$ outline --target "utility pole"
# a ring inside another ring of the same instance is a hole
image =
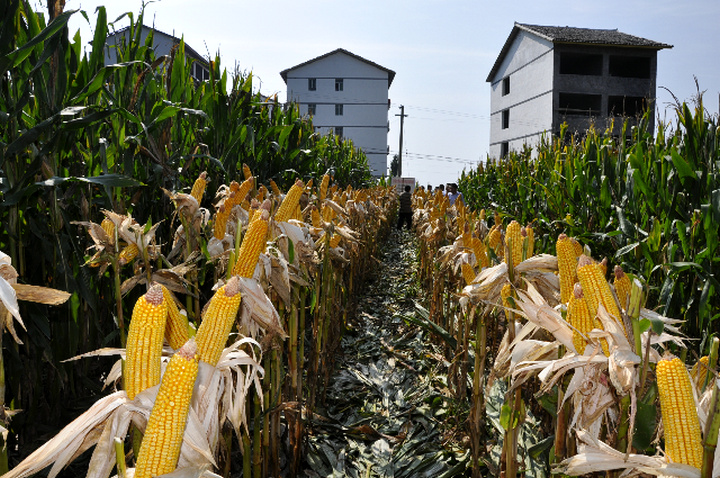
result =
[[[403,140],[404,118],[408,116],[404,114],[404,105],[400,105],[400,110],[402,112],[398,115],[394,115],[400,117],[400,126],[399,143],[398,166],[398,177],[402,177],[402,162]]]

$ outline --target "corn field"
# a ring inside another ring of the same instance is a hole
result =
[[[466,200],[450,205],[447,196],[418,189],[413,194],[413,270],[404,271],[408,286],[396,316],[377,315],[371,326],[378,331],[393,324],[400,336],[384,335],[379,350],[415,374],[434,375],[418,382],[441,391],[417,395],[429,403],[396,408],[441,437],[436,455],[407,438],[406,420],[390,437],[368,424],[400,422],[388,404],[380,416],[366,410],[349,413],[342,393],[363,395],[363,362],[350,372],[335,374],[350,361],[344,348],[368,339],[346,339],[369,281],[395,233],[398,193],[382,181],[371,181],[364,154],[334,136],[320,137],[296,108],[252,92],[252,75],[224,71],[215,59],[207,82],[192,81],[181,42],[169,57],[158,58],[138,37],[142,17],[130,16],[131,41],[118,51],[118,65],[104,65],[104,41],[112,27],[101,7],[96,14],[94,38],[85,53],[80,35],[67,35],[68,13],[56,5],[47,21],[21,0],[10,0],[3,8],[1,32],[0,257],[0,397],[2,401],[0,471],[7,478],[34,476],[241,476],[245,477],[322,476],[309,465],[316,453],[330,454],[320,441],[318,419],[364,416],[342,430],[381,439],[362,456],[384,460],[382,467],[367,466],[362,476],[434,476],[443,461],[443,478],[454,476],[720,476],[715,462],[720,418],[717,373],[718,282],[716,277],[720,215],[718,122],[701,105],[677,104],[677,119],[651,135],[643,121],[620,139],[590,130],[582,137],[562,135],[464,174],[458,182]],[[371,385],[404,404],[404,393],[380,382]],[[360,476],[360,468],[342,465],[323,474]]]

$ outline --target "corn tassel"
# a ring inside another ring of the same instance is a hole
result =
[[[591,316],[581,285],[577,282],[574,286],[573,294],[568,303],[567,320],[573,327],[573,343],[578,354],[584,354],[587,343],[586,337],[589,332],[594,329],[604,330],[600,321]],[[609,357],[609,351],[608,344],[606,339],[601,339],[600,344],[604,354]]]
[[[577,260],[578,256],[575,253],[575,249],[570,238],[566,234],[561,234],[556,241],[556,253],[558,265],[560,284],[561,302],[567,305],[573,293],[574,284],[577,282]]]
[[[236,263],[233,270],[233,274],[243,277],[252,277],[261,252],[265,251],[268,226],[268,214],[266,209],[258,209],[249,225],[241,244]]]
[[[165,302],[167,306],[167,316],[165,330],[165,338],[172,349],[177,350],[185,344],[190,337],[190,331],[189,322],[187,316],[181,313],[178,307],[172,292],[164,286],[161,286]]]
[[[665,434],[665,452],[673,462],[686,464],[698,468],[702,466],[703,449],[699,419],[694,401],[690,377],[684,364],[677,358],[660,360],[657,364],[656,371],[661,410]]]
[[[176,469],[180,453],[195,381],[198,373],[198,362],[195,342],[191,339],[174,354],[168,364],[149,418],[139,453],[135,473],[135,478],[149,478],[170,473]]]
[[[521,235],[521,225],[513,219],[506,229],[506,234],[505,243],[509,252],[506,256],[505,260],[506,264],[510,259],[512,262],[512,266],[514,267],[522,261],[523,239]]]
[[[304,190],[303,182],[298,179],[285,196],[280,206],[276,212],[274,218],[276,222],[287,222],[298,207],[300,198]]]
[[[212,366],[216,365],[225,346],[240,305],[241,297],[238,277],[233,276],[222,288],[218,289],[211,299],[203,316],[202,322],[199,327],[196,336],[199,358]]]
[[[627,310],[629,302],[631,287],[631,282],[629,277],[624,272],[621,266],[615,266],[614,273],[615,278],[613,283],[621,308]]]
[[[150,387],[157,385],[160,380],[160,365],[163,340],[167,316],[167,306],[161,286],[153,285],[144,296],[140,297],[134,307],[127,340],[126,357],[124,384],[128,398],[134,399],[137,394]]]
[[[200,204],[204,195],[207,184],[207,174],[204,170],[196,180],[192,187],[190,195],[197,200],[198,204]]]

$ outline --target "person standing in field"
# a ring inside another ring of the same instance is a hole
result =
[[[404,192],[400,194],[399,199],[399,210],[397,227],[400,231],[405,223],[408,230],[412,228],[412,213],[413,215],[412,205],[411,186],[407,185],[404,188]]]
[[[462,202],[463,198],[462,193],[458,191],[458,185],[455,183],[450,183],[448,188],[448,192],[447,195],[451,206],[454,205],[457,199],[460,198]]]

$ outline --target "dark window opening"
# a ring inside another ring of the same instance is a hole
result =
[[[308,90],[311,91],[316,91],[316,78],[308,78]]]
[[[509,143],[507,142],[501,142],[500,145],[500,158],[506,158],[509,152]]]
[[[335,114],[336,116],[340,116],[343,115],[343,105],[341,104],[336,104],[335,107]]]
[[[308,114],[311,115],[315,115],[316,113],[316,104],[308,104]]]
[[[508,129],[509,127],[509,109],[507,109],[502,111],[502,129]]]
[[[502,82],[502,95],[505,96],[509,94],[510,92],[510,79],[509,77],[505,77]]]
[[[559,93],[559,110],[561,114],[570,115],[599,115],[601,111],[601,103],[602,99],[601,95],[576,94],[568,93]]]
[[[586,75],[597,76],[601,76],[603,59],[602,55],[598,54],[570,53],[561,53],[560,58],[560,74]]]
[[[609,74],[614,77],[633,78],[650,79],[651,75],[651,62],[649,57],[623,56],[609,56]]]
[[[343,79],[335,79],[335,91],[343,91]]]
[[[342,137],[343,135],[343,127],[336,127],[335,126],[334,131],[335,136]]]
[[[634,117],[641,116],[647,110],[647,104],[644,97],[609,96],[608,101],[608,116],[621,116]]]

